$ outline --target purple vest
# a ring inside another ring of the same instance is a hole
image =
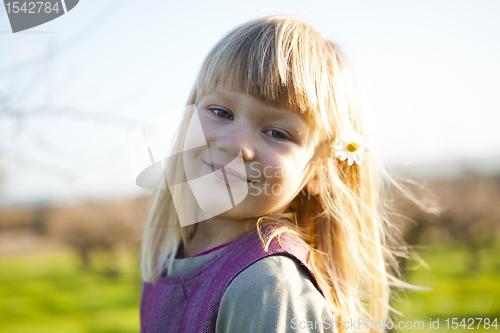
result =
[[[141,333],[188,332],[215,332],[216,323],[219,306],[226,288],[237,275],[246,268],[260,259],[272,255],[285,255],[298,260],[309,274],[311,280],[318,290],[324,295],[318,285],[308,261],[308,249],[292,236],[286,233],[281,236],[281,246],[276,238],[272,240],[267,252],[265,252],[257,232],[254,231],[229,245],[219,253],[195,269],[185,274],[171,277],[160,276],[155,284],[144,282],[140,307]]]

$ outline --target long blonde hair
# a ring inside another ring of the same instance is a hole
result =
[[[342,321],[364,317],[381,322],[388,319],[390,286],[404,286],[398,275],[397,256],[406,253],[387,218],[386,209],[382,201],[385,184],[382,170],[374,156],[369,153],[363,165],[341,166],[334,154],[337,135],[353,129],[364,132],[359,110],[356,86],[344,57],[336,45],[326,39],[309,24],[295,17],[281,15],[261,18],[246,23],[232,30],[217,43],[205,59],[187,104],[197,104],[202,97],[214,89],[224,89],[248,94],[268,104],[286,108],[304,115],[314,127],[322,143],[313,167],[322,184],[320,193],[312,197],[302,190],[291,202],[292,214],[260,217],[257,227],[258,231],[264,225],[273,225],[273,232],[261,237],[265,245],[284,232],[291,232],[310,247],[310,258],[314,273],[334,313]],[[185,245],[195,226],[180,227],[170,190],[158,190],[146,225],[142,240],[142,279],[147,282],[156,282],[166,263],[172,263],[181,240]],[[174,151],[181,151],[193,109],[184,115],[173,147]],[[166,179],[182,181],[182,158],[169,161],[166,171]]]

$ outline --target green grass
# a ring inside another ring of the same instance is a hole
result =
[[[79,261],[70,251],[51,254],[4,258],[0,258],[0,333],[35,333],[48,332],[52,333],[117,332],[137,332],[139,328],[140,277],[137,263],[134,256],[121,253],[119,260],[103,261],[104,257],[98,255],[93,257],[94,271],[88,272],[83,270]],[[469,274],[467,268],[469,253],[465,248],[437,245],[431,245],[420,253],[429,266],[429,270],[422,267],[410,273],[409,281],[414,284],[433,289],[429,291],[408,291],[395,305],[396,309],[404,313],[405,317],[399,317],[399,321],[424,321],[425,329],[401,329],[397,332],[471,332],[462,328],[454,330],[446,330],[445,318],[459,318],[459,323],[462,319],[477,318],[500,318],[500,246],[487,248],[481,252],[481,270]],[[118,276],[103,273],[113,264],[122,273]],[[429,330],[429,318],[440,321],[440,329]],[[477,320],[473,332],[494,332],[500,329],[476,330]]]
[[[480,256],[480,270],[470,273],[467,268],[470,260],[470,252],[464,247],[437,245],[433,245],[419,251],[424,261],[428,264],[429,268],[422,267],[409,274],[409,282],[416,285],[432,288],[428,291],[408,291],[396,304],[396,308],[406,316],[397,318],[401,321],[423,320],[425,324],[425,331],[429,331],[429,320],[440,320],[439,330],[431,330],[435,332],[460,332],[471,331],[462,327],[455,329],[446,329],[446,319],[450,318],[450,327],[452,318],[457,318],[459,323],[464,319],[464,323],[472,323],[471,318],[488,318],[492,321],[497,318],[497,324],[500,318],[500,249],[498,245],[482,250]],[[469,326],[474,328],[474,332],[486,332],[499,331],[492,327],[488,330],[484,329],[477,329],[478,320],[473,320],[476,324]],[[411,329],[398,330],[411,332]]]
[[[140,277],[137,264],[132,256],[123,253],[113,261],[119,271],[120,275],[112,274],[99,266],[108,266],[102,256],[98,254],[93,257],[94,262],[93,271],[89,272],[82,269],[78,259],[71,252],[62,252],[55,254],[50,254],[4,258],[0,259],[0,333],[48,332],[52,333],[115,332],[137,332],[139,328]]]

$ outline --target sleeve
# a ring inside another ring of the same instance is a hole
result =
[[[283,332],[335,332],[333,316],[325,299],[312,283],[308,274],[297,260],[283,255],[273,255],[260,260],[243,270],[229,285],[222,298],[216,323],[216,333],[224,333],[241,331],[254,333]]]

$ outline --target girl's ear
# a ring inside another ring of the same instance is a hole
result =
[[[323,185],[320,178],[316,172],[313,177],[307,182],[305,187],[308,192],[313,195],[316,195],[320,193],[322,189]],[[337,165],[339,173],[341,173],[346,163],[346,160],[342,161],[339,160],[341,159],[336,159],[337,161]],[[328,184],[326,186],[329,188]]]
[[[316,174],[307,182],[306,187],[306,189],[310,194],[315,195],[319,194],[321,191],[321,184],[319,176]]]
[[[339,166],[339,170],[342,170],[344,168],[345,162],[346,161],[348,160],[343,160],[342,162],[339,158],[338,162]]]
[[[346,160],[342,161],[339,160],[341,159],[337,159],[338,163],[338,166],[339,172],[343,170],[344,166],[345,166]]]

